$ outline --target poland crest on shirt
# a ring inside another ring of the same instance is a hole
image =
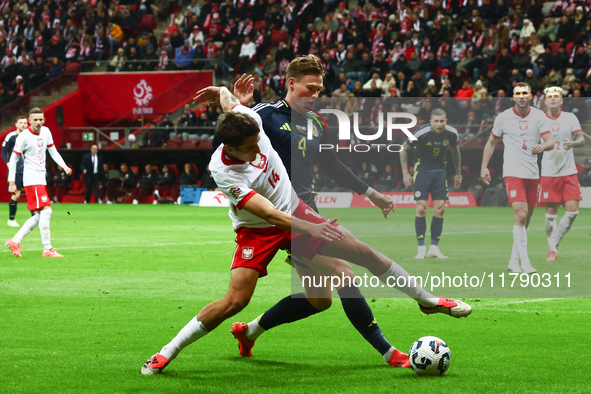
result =
[[[50,130],[46,127],[42,126],[38,134],[35,134],[30,127],[26,129],[18,135],[13,150],[17,155],[22,155],[24,162],[23,182],[24,186],[39,185],[46,185],[46,162],[47,148],[52,147],[54,144]]]
[[[550,133],[550,126],[547,124],[544,112],[536,108],[530,106],[526,115],[522,116],[516,111],[515,107],[509,108],[498,115],[495,119],[492,134],[496,138],[503,138],[504,147],[503,177],[516,177],[524,179],[539,179],[539,170],[537,162],[537,155],[532,154],[532,147],[539,143],[541,136]]]

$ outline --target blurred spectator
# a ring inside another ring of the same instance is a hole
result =
[[[154,193],[155,197],[159,199],[165,196],[170,195],[172,200],[175,201],[178,196],[175,196],[174,190],[175,182],[175,175],[166,164],[163,165],[160,173],[157,178],[157,184],[154,189],[156,189]]]
[[[111,181],[107,189],[108,200],[112,202],[125,202],[123,198],[126,194],[131,194],[132,190],[135,186],[135,176],[133,172],[128,167],[127,163],[124,162],[120,164],[119,179],[111,178]]]
[[[373,187],[375,180],[375,173],[373,170],[372,165],[371,167],[365,162],[363,162],[361,168],[357,173],[356,175],[368,185]]]
[[[257,49],[255,43],[250,41],[250,37],[245,35],[244,40],[244,41],[240,49],[239,58],[240,60],[245,61],[250,61],[256,53]]]
[[[313,167],[314,174],[313,175],[313,187],[316,192],[320,192],[324,186],[326,182],[326,177],[324,173],[322,172],[317,164],[314,164]]]
[[[174,132],[174,124],[170,121],[169,116],[168,114],[164,114],[160,123],[158,126],[158,129],[162,136],[167,139],[170,138],[170,132]]]
[[[52,176],[53,190],[53,202],[58,203],[62,201],[63,196],[68,194],[70,183],[70,176],[66,174],[63,168],[57,165],[57,172]]]
[[[398,186],[399,180],[395,173],[393,172],[391,164],[386,164],[384,171],[378,178],[376,184],[374,188],[378,191],[383,192],[389,192],[393,191]]]
[[[191,66],[192,60],[195,54],[195,49],[191,48],[188,38],[184,44],[178,50],[175,58],[174,63],[177,69],[181,70],[183,69],[187,69]]]
[[[585,167],[579,175],[579,179],[580,185],[584,187],[588,187],[591,186],[591,159],[586,159],[584,165],[585,163]]]
[[[209,170],[209,165],[208,165],[201,179],[200,186],[201,187],[208,189],[210,191],[215,191],[219,190]]]
[[[480,206],[509,206],[509,203],[503,180],[502,178],[498,178],[492,182],[490,187],[487,187],[484,193],[482,201]]]
[[[54,56],[52,65],[49,69],[48,74],[48,80],[52,80],[57,78],[63,74],[63,67],[61,63],[59,58],[55,57]]]
[[[107,71],[113,71],[117,72],[121,70],[124,66],[126,61],[126,58],[124,54],[124,50],[123,48],[119,48],[116,55],[112,58],[107,67]]]
[[[189,163],[185,163],[184,167],[184,171],[180,174],[178,182],[181,187],[184,186],[193,186],[197,184],[198,182],[198,176],[193,170],[190,164]]]
[[[144,173],[140,177],[137,184],[136,188],[132,191],[133,199],[132,204],[137,205],[145,197],[153,194],[154,189],[157,179],[157,175],[151,164],[146,164]],[[158,203],[155,199],[153,203]]]
[[[158,65],[156,69],[158,71],[164,71],[168,69],[168,66],[169,60],[167,52],[164,50],[162,50],[158,61]]]
[[[196,120],[194,125],[200,129],[194,130],[193,129],[193,133],[197,134],[200,139],[208,138],[213,135],[215,131],[213,121],[209,120],[207,112],[203,111],[200,115]]]
[[[157,148],[161,147],[165,144],[168,139],[168,133],[160,128],[157,128],[154,124],[150,124],[147,131],[144,134],[143,140],[141,145],[145,148]]]

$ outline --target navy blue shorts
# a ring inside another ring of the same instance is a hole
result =
[[[23,174],[21,173],[22,174],[17,173],[15,176],[15,182],[17,190],[21,190],[24,188],[23,181]],[[8,182],[7,185],[7,189],[8,191],[9,184]]]
[[[420,200],[428,200],[429,194],[431,194],[433,200],[448,200],[448,193],[447,174],[445,169],[439,170],[423,170],[415,172],[413,186],[414,197],[415,201]]]

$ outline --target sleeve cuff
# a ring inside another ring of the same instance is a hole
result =
[[[582,129],[579,129],[572,132],[572,134],[574,134],[578,133],[582,131]]]
[[[52,144],[48,145],[48,148],[55,146],[53,145],[55,144]]]
[[[21,154],[21,153],[14,150],[13,149],[13,153],[14,153],[20,156]]]
[[[238,104],[234,106],[229,110],[233,110],[237,107],[241,105],[242,104]]]
[[[241,210],[244,205],[256,194],[258,194],[253,190],[251,190],[246,196],[241,199],[241,200],[236,206],[237,209]]]
[[[493,133],[491,135],[496,139],[500,139],[503,137],[498,136]]]
[[[539,135],[543,136],[550,133],[550,131],[546,131],[544,132],[543,132]]]

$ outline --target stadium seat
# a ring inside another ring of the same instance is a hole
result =
[[[555,56],[558,52],[559,46],[560,48],[560,43],[556,42],[553,42],[548,44],[550,46],[552,55]]]
[[[572,49],[574,44],[573,42],[569,42],[568,44],[567,42],[565,49],[566,52],[570,57]]]
[[[140,22],[141,27],[145,28],[149,30],[154,30],[157,26],[156,17],[152,14],[146,14],[141,17],[141,24]]]
[[[130,169],[134,174],[136,178],[137,179],[139,175],[139,171],[138,166],[132,165],[130,168]]]
[[[278,45],[281,42],[286,42],[287,44],[287,31],[281,30],[272,30],[272,34],[271,45],[272,46]]]
[[[183,140],[182,149],[197,149],[199,146],[199,142],[201,141],[197,140],[188,139],[184,141]]]
[[[166,144],[166,148],[169,149],[180,149],[182,144],[182,141],[177,139],[169,139]]]
[[[261,21],[256,21],[254,24],[254,30],[255,32],[259,32],[263,27],[266,27],[266,22],[263,20],[259,20]]]
[[[179,173],[178,172],[177,166],[174,164],[168,164],[169,168],[175,175],[175,179],[178,180]]]
[[[159,167],[156,165],[152,165],[153,170],[157,173],[155,174],[160,174]]]
[[[213,149],[213,143],[212,145],[213,140],[211,139],[204,139],[200,141],[199,149]]]
[[[199,178],[200,173],[196,165],[197,164],[191,164],[191,167],[193,170],[197,175]]]

